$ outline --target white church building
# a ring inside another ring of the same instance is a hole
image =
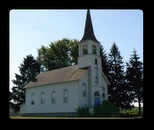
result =
[[[85,28],[83,38],[80,40],[78,54],[79,52],[78,60],[78,64],[73,66],[66,67],[45,72],[41,73],[36,76],[37,81],[31,81],[24,87],[26,91],[25,98],[25,103],[20,106],[20,115],[38,115],[49,116],[53,115],[62,116],[75,116],[77,111],[75,110],[79,107],[89,107],[89,112],[92,113],[94,112],[94,107],[102,103],[103,100],[108,100],[108,86],[110,83],[102,71],[100,52],[100,44],[97,40],[94,34],[90,13],[88,8],[85,24]]]

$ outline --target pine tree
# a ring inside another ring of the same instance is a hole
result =
[[[24,103],[25,101],[25,91],[23,87],[31,80],[35,81],[35,77],[39,72],[40,74],[40,67],[37,60],[31,55],[27,55],[27,56],[28,57],[24,58],[23,63],[20,64],[19,68],[20,76],[19,74],[15,74],[15,79],[12,80],[12,81],[15,86],[13,86],[11,90],[13,91],[10,94],[10,101],[13,100],[11,103],[12,106],[11,106],[14,110],[15,112],[20,110],[20,105]]]
[[[124,81],[124,66],[123,57],[122,57],[118,48],[116,44],[114,42],[113,45],[112,45],[110,50],[108,63],[109,65],[110,71],[109,69],[109,74],[108,78],[111,84],[108,89],[109,97],[109,101],[111,102],[118,107],[122,109],[127,109],[131,107],[131,100],[127,94],[127,87]]]
[[[127,68],[126,69],[126,77],[127,83],[129,87],[129,91],[131,95],[133,98],[134,102],[138,101],[136,102],[138,102],[139,110],[139,114],[141,114],[141,103],[143,103],[143,64],[140,60],[139,62],[140,57],[137,54],[136,50],[134,48],[133,53],[130,58],[129,63],[126,63]]]
[[[109,74],[109,69],[108,58],[107,54],[102,44],[100,47],[100,54],[102,61],[102,70],[106,76],[107,78]]]

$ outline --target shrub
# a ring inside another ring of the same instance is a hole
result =
[[[77,116],[82,117],[90,116],[89,115],[89,108],[87,107],[79,107],[75,110],[77,111]]]
[[[110,102],[106,100],[105,100],[101,103],[103,104],[94,108],[94,116],[109,117],[118,117],[119,115],[119,108]]]
[[[94,108],[94,113],[95,114],[91,115],[90,116],[89,109],[88,107],[79,107],[76,109],[75,109],[77,113],[77,116],[82,117],[88,117],[92,116],[99,117],[118,117],[120,115],[119,112],[119,108],[110,102],[106,100],[104,100],[101,105],[98,106]]]
[[[123,117],[130,117],[139,116],[138,111],[134,110],[121,110],[120,112],[120,116]]]

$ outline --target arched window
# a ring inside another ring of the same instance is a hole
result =
[[[68,91],[66,90],[64,90],[64,103],[67,103],[68,101]]]
[[[41,104],[44,104],[45,102],[45,95],[43,91],[41,94]]]
[[[83,97],[86,97],[86,85],[87,84],[83,83],[82,88],[82,93]]]
[[[94,93],[94,97],[100,97],[100,95],[97,91]]]
[[[56,102],[56,95],[55,91],[52,91],[52,97],[51,101],[54,105]]]
[[[31,95],[31,105],[34,105],[35,95],[33,92]]]

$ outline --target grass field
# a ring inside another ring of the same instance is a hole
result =
[[[25,116],[20,116],[19,113],[12,115],[10,115],[10,119],[142,119],[143,117],[144,116],[139,116],[137,115],[138,111],[138,108],[136,107],[131,110],[125,110],[127,111],[123,110],[119,112],[122,114],[123,114],[123,116],[117,117],[39,117]],[[143,109],[142,107],[142,111],[143,113]]]
[[[142,117],[31,117],[17,116],[10,116],[10,119],[142,119]]]

